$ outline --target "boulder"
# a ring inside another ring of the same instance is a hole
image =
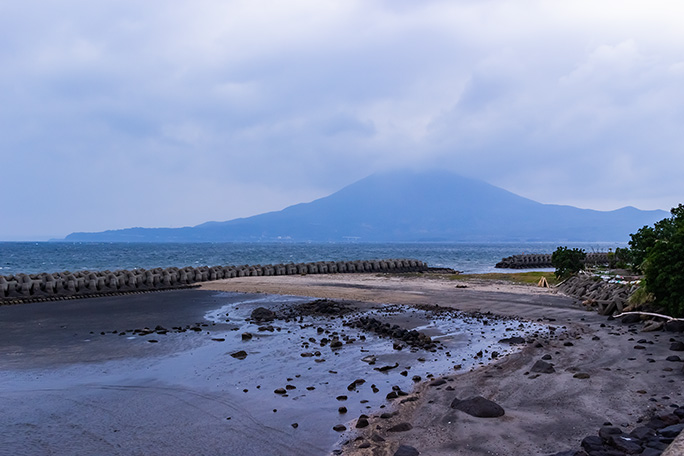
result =
[[[480,418],[491,418],[503,416],[505,413],[504,409],[499,405],[494,402],[480,396],[476,396],[465,400],[454,399],[451,404],[451,408],[453,408],[464,412],[472,416]]]

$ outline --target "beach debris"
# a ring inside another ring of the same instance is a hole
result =
[[[475,396],[464,400],[454,399],[451,404],[451,408],[456,409],[475,417],[482,418],[493,418],[503,416],[505,413],[504,409],[496,403],[481,396]]]

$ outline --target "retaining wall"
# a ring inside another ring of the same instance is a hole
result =
[[[251,276],[368,272],[419,272],[428,270],[427,264],[421,261],[410,259],[387,259],[383,260],[367,260],[289,264],[198,267],[142,269],[109,271],[86,271],[31,274],[19,274],[7,276],[0,276],[0,305],[36,301],[102,296],[114,294],[185,288],[193,286],[200,282],[238,277]]]

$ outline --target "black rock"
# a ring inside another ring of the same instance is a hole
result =
[[[548,373],[554,373],[555,371],[553,365],[542,360],[537,360],[531,369],[530,368],[531,372],[550,374]]]
[[[340,424],[333,426],[333,430],[337,431],[338,432],[342,432],[346,430],[346,426],[342,425],[343,424]]]
[[[401,445],[395,452],[393,456],[418,456],[420,453],[417,449],[411,446],[405,445]]]
[[[245,359],[247,357],[247,353],[243,350],[242,350],[235,352],[230,355],[231,356],[234,358],[241,360]]]
[[[642,447],[636,442],[629,437],[621,435],[615,435],[610,438],[610,442],[611,446],[625,453],[630,454],[638,454],[642,452]]]
[[[517,336],[513,336],[515,337],[506,338],[499,340],[499,343],[506,343],[512,345],[520,344],[524,344],[526,342],[524,338]]]
[[[581,447],[589,453],[604,448],[602,437],[591,435],[593,436],[588,436],[583,439],[581,443]]]
[[[678,341],[671,343],[670,350],[673,351],[684,351],[684,342]]]
[[[363,416],[358,419],[355,427],[358,428],[364,428],[368,426],[369,424],[367,417],[363,417]]]
[[[606,442],[608,442],[612,436],[616,435],[620,435],[623,433],[621,429],[617,427],[611,426],[604,426],[599,429],[598,435],[602,438],[601,439]]]
[[[258,307],[252,311],[251,315],[251,319],[258,321],[270,321],[275,320],[276,314],[272,311],[263,307]]]
[[[680,362],[681,360],[681,359],[678,355],[667,356],[666,360],[672,362]]]
[[[442,385],[446,384],[446,380],[444,379],[438,379],[428,383],[430,384],[428,385],[433,387]]]
[[[631,315],[626,315],[621,319],[622,323],[627,324],[633,324],[638,323],[641,321],[641,317],[637,314],[629,314]]]
[[[641,426],[634,429],[629,435],[639,440],[646,440],[656,435],[655,431],[649,427]]]
[[[407,422],[402,422],[387,429],[388,432],[405,432],[410,430],[413,428],[411,424]]]
[[[504,409],[499,405],[494,402],[480,396],[476,396],[465,400],[454,399],[451,404],[451,408],[453,408],[464,412],[472,416],[483,418],[491,418],[503,416],[505,413]]]
[[[659,434],[663,436],[664,437],[672,438],[678,436],[684,428],[684,423],[680,423],[680,424],[671,425],[662,429],[660,429]]]
[[[662,450],[648,447],[644,449],[642,453],[640,453],[640,456],[659,456],[662,454]]]
[[[684,321],[680,320],[672,320],[665,323],[665,329],[666,331],[675,332],[684,332]]]

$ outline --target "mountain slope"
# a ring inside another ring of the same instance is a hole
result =
[[[224,222],[209,222],[194,227],[176,228],[135,228],[97,233],[73,233],[65,239],[71,241],[216,242],[227,241],[269,241],[285,239],[299,241],[342,241],[351,239],[370,242],[447,241],[496,242],[521,241],[626,241],[629,234],[668,215],[665,211],[641,211],[630,207],[608,212],[581,209],[565,206],[542,204],[480,181],[466,178],[444,171],[418,173],[405,171],[372,175],[321,199],[288,207],[282,210]]]

